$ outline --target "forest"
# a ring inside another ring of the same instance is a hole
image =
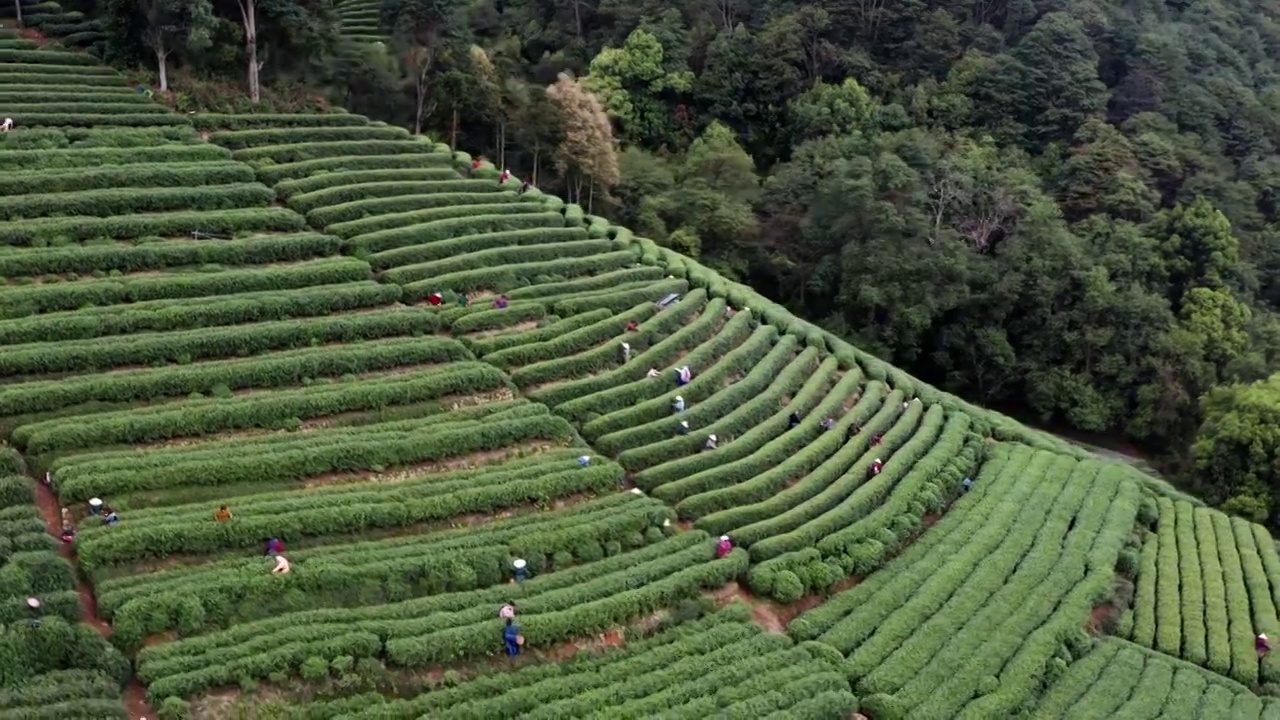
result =
[[[295,111],[336,106],[410,129],[471,152],[722,272],[936,386],[1047,425],[1139,447],[1185,487],[1249,519],[1274,519],[1280,500],[1280,244],[1280,62],[1277,6],[1230,0],[1072,0],[819,0],[382,0],[374,39],[343,33],[336,0],[81,0],[62,4],[103,18],[106,40],[95,50],[186,111]]]

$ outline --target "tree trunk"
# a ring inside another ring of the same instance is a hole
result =
[[[594,179],[592,179],[590,183],[588,191],[587,212],[588,214],[592,213],[593,206],[594,192]]]
[[[14,0],[15,4],[16,18],[16,22],[19,28],[23,27],[23,20],[22,7],[21,0]]]
[[[457,141],[459,118],[459,113],[455,106],[452,112],[451,119],[450,142],[451,151],[456,152],[457,150]]]
[[[540,161],[541,151],[540,147],[535,147],[534,152],[532,178],[532,184],[536,187],[538,184],[538,178],[540,166]]]
[[[418,74],[415,81],[416,99],[415,116],[413,132],[415,136],[421,135],[422,122],[424,113],[424,107],[426,102],[425,83],[425,69]]]
[[[498,126],[498,148],[499,164],[501,168],[505,169],[506,167],[505,155],[506,135],[506,129],[505,122],[500,122]]]
[[[248,57],[248,81],[250,98],[252,102],[256,103],[260,101],[260,65],[258,59],[258,50],[256,42],[256,0],[238,0],[238,4],[242,14],[242,20],[245,33],[246,50]]]
[[[160,92],[168,92],[167,75],[167,59],[168,51],[161,48],[157,48],[156,53],[158,68]]]

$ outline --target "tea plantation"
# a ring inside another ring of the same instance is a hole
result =
[[[1127,466],[1104,461],[916,381],[692,261],[539,191],[437,143],[353,114],[231,115],[173,113],[85,53],[8,33],[0,42],[0,114],[16,123],[0,140],[0,437],[8,445],[0,461],[0,719],[141,717],[468,718],[532,717],[840,718],[1279,718],[1280,658],[1254,653],[1255,634],[1280,638],[1280,556],[1267,530],[1214,511]],[[505,658],[499,607],[513,602],[524,646],[519,658]],[[354,36],[373,32],[376,3],[346,2],[342,17]],[[72,36],[76,18],[46,3],[48,36]],[[278,574],[262,551],[269,537],[284,541],[291,571]],[[101,497],[120,519],[108,525],[88,507]],[[76,534],[59,543],[63,507]],[[517,558],[529,577],[511,582]]]

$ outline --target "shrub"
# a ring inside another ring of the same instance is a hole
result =
[[[303,679],[312,682],[319,682],[329,677],[329,664],[324,658],[312,656],[302,662],[300,669],[300,674]]]
[[[190,705],[188,702],[179,697],[170,696],[165,698],[157,710],[157,714],[160,720],[189,720],[193,717]]]

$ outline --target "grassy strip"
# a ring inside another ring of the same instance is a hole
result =
[[[690,294],[671,307],[649,316],[632,335],[625,332],[625,323],[612,325],[610,334],[617,337],[604,344],[569,357],[557,358],[525,365],[513,374],[513,382],[522,387],[575,377],[580,379],[532,392],[532,396],[538,401],[554,406],[575,398],[628,381],[644,377],[646,372],[638,355],[620,369],[616,367],[621,361],[621,347],[623,342],[628,342],[636,352],[650,344],[658,344],[668,335],[680,331],[686,323],[698,317],[708,305],[707,294],[701,289]],[[592,374],[612,369],[599,377]]]
[[[636,248],[628,248],[617,252],[580,258],[569,258],[540,262],[530,262],[455,272],[422,281],[411,283],[405,286],[406,298],[419,300],[444,287],[457,292],[468,292],[486,290],[501,292],[532,283],[544,277],[569,277],[599,273],[634,265],[637,259]]]
[[[422,244],[412,245],[369,255],[367,259],[375,270],[380,270],[387,279],[402,283],[460,270],[481,268],[499,262],[485,256],[463,259],[467,256],[483,252],[494,253],[506,252],[517,257],[513,263],[546,258],[530,257],[519,257],[521,250],[540,249],[542,245],[572,241],[587,241],[587,232],[580,228],[564,228],[555,219],[558,213],[540,213],[509,216],[512,229],[498,229],[444,239],[434,242],[426,235]],[[603,252],[615,248],[604,240]]]
[[[362,126],[370,124],[366,116],[342,112],[320,113],[270,113],[236,114],[208,113],[202,112],[191,117],[192,123],[198,130],[242,130],[293,127],[315,128],[324,127]]]
[[[452,518],[465,513],[488,513],[537,501],[546,501],[579,493],[603,493],[616,488],[622,471],[615,465],[600,465],[582,469],[572,461],[550,464],[517,476],[509,474],[502,481],[482,484],[442,483],[439,492],[414,492],[412,487],[398,491],[395,485],[371,497],[332,506],[315,501],[269,514],[242,513],[230,524],[219,525],[206,520],[213,510],[201,514],[201,520],[190,517],[166,521],[154,518],[146,527],[134,523],[118,532],[85,531],[81,541],[87,556],[80,559],[91,569],[173,554],[196,555],[236,549],[243,550],[261,547],[263,537],[310,538],[403,527]],[[505,546],[499,556],[489,553],[486,575],[500,577],[510,564]],[[452,569],[446,564],[440,568],[446,572],[430,580],[443,580]],[[263,571],[261,560],[255,569]]]
[[[458,341],[437,337],[380,340],[331,348],[310,348],[260,357],[209,362],[183,366],[131,370],[114,373],[0,386],[0,416],[47,412],[86,402],[137,402],[196,393],[225,392],[250,388],[275,388],[301,384],[311,379],[377,371],[402,366],[467,360],[471,355]]]
[[[44,149],[0,152],[0,170],[12,172],[21,170],[36,171],[76,168],[96,168],[119,165],[147,165],[157,163],[189,163],[225,161],[230,159],[231,153],[223,148],[205,144],[163,144],[150,147],[122,148],[114,147],[81,148],[52,150]]]
[[[298,143],[345,141],[382,141],[409,140],[412,136],[403,128],[392,126],[373,126],[366,123],[346,126],[273,127],[259,129],[229,130],[216,132],[208,139],[215,144],[234,150]]]
[[[303,618],[324,617],[312,612],[292,617],[294,623],[283,631],[259,632],[255,639],[204,653],[202,649],[238,636],[225,633],[172,644],[169,653],[157,654],[146,648],[140,656],[139,674],[151,683],[148,693],[154,698],[189,693],[224,682],[231,660],[254,658],[251,671],[243,661],[233,663],[255,674],[268,672],[267,668],[293,667],[322,647],[331,652],[341,647],[349,653],[364,656],[384,650],[389,661],[398,665],[419,666],[445,659],[474,657],[494,652],[501,639],[492,632],[495,621],[489,603],[475,604],[490,596],[500,598],[512,592],[508,588],[442,596],[361,611],[330,611],[329,617],[344,618],[341,625],[311,623]],[[630,562],[623,571],[600,575],[596,565],[612,569],[618,566],[608,560],[585,566],[575,576],[559,572],[525,584],[520,602],[522,628],[533,644],[548,645],[600,631],[666,605],[674,599],[695,595],[701,588],[717,586],[746,567],[745,553],[734,553],[722,560],[710,560],[714,544],[702,537],[694,537],[698,542],[675,554],[660,545],[645,550],[664,549],[668,554],[640,562],[640,556],[655,557],[644,550],[619,556],[615,559]],[[455,605],[464,599],[472,603],[467,611],[422,616],[425,607]],[[577,580],[577,584],[561,589],[545,589],[555,581]],[[334,629],[344,626],[341,637],[334,637]]]
[[[439,181],[459,179],[456,171],[448,167],[417,167],[411,168],[356,170],[323,173],[302,178],[281,182],[274,188],[280,198],[286,198],[305,193],[342,186],[363,184],[373,182]]]
[[[414,155],[427,156],[437,154],[434,145],[424,140],[411,141],[391,140],[371,140],[367,141],[339,141],[295,143],[249,148],[233,152],[233,157],[238,161],[260,166],[277,165],[344,156],[361,155],[369,156],[380,155]]]
[[[0,248],[0,276],[15,277],[39,274],[129,272],[195,265],[216,264],[244,265],[296,261],[337,254],[341,249],[341,242],[335,237],[317,234],[305,234],[257,236],[214,242],[206,242],[150,240],[134,244],[110,244],[31,249]]]
[[[305,178],[315,175],[337,172],[386,169],[407,169],[427,167],[453,167],[452,154],[439,152],[423,153],[416,152],[411,154],[358,154],[331,156],[261,166],[257,170],[258,179],[265,184],[272,186],[285,181]]]
[[[60,193],[123,188],[175,188],[255,182],[253,171],[242,164],[231,162],[207,162],[203,163],[164,163],[135,167],[117,167],[71,172],[62,169],[24,173],[0,178],[0,195],[11,197],[44,193]],[[28,210],[26,204],[11,200],[21,214],[28,217],[37,214]],[[56,206],[60,213],[66,213],[64,206]],[[81,203],[82,198],[71,199]]]
[[[206,297],[273,290],[281,290],[368,280],[370,276],[367,264],[355,258],[335,257],[293,264],[207,273],[175,273],[118,280],[86,281],[18,286],[0,289],[0,300],[6,303],[7,312],[23,315],[71,310],[88,305],[104,306],[159,300]]]
[[[398,309],[309,319],[279,321],[218,328],[103,338],[98,340],[58,343],[38,343],[10,346],[0,357],[0,375],[9,377],[66,372],[91,372],[129,365],[146,365],[170,362],[188,362],[199,359],[250,355],[267,351],[302,347],[329,342],[348,342],[433,332],[439,328],[439,319],[430,309]]]
[[[598,310],[590,313],[563,319],[557,319],[549,324],[520,334],[504,335],[463,340],[476,354],[490,360],[487,356],[528,345],[532,345],[555,339],[569,333],[603,321],[614,316],[606,310]]]
[[[564,228],[559,230],[537,231],[513,239],[517,242],[527,238],[535,238],[534,244],[505,246],[453,255],[434,261],[391,268],[382,272],[381,277],[386,281],[404,285],[410,283],[460,272],[478,270],[514,263],[531,262],[545,262],[571,258],[585,258],[602,254],[623,247],[618,241],[604,240],[589,240],[585,238],[585,231]],[[564,241],[553,241],[563,237]]]
[[[59,497],[66,502],[83,501],[98,495],[115,495],[192,486],[229,486],[247,484],[268,476],[279,481],[297,481],[333,472],[359,472],[435,461],[468,453],[505,447],[537,439],[563,441],[571,436],[570,427],[561,419],[546,415],[499,421],[467,421],[414,433],[405,433],[335,444],[320,436],[299,450],[265,451],[255,456],[179,461],[144,475],[135,472],[83,473],[67,479],[57,476]],[[81,554],[82,563],[89,561]]]
[[[372,265],[379,270],[391,267],[447,257],[447,251],[435,250],[432,245],[441,241],[452,242],[448,249],[456,253],[458,246],[457,238],[467,243],[483,243],[484,234],[510,231],[564,227],[564,217],[554,212],[520,214],[472,215],[430,221],[404,227],[381,230],[352,237],[348,241],[349,246],[368,255]]]
[[[423,194],[356,200],[322,208],[307,213],[307,221],[318,227],[328,227],[335,224],[356,221],[366,218],[375,218],[383,215],[431,209],[455,208],[467,205],[512,204],[525,204],[527,199],[511,191],[491,191]],[[458,217],[465,213],[452,213],[449,217]]]
[[[0,321],[0,345],[76,340],[143,332],[158,332],[327,315],[391,304],[399,300],[401,292],[398,286],[365,281],[328,285],[315,285],[293,290],[242,293],[226,296],[170,299],[136,303],[125,306],[88,307],[75,311],[54,313]],[[34,307],[10,306],[9,311],[24,314],[38,312]]]
[[[41,454],[84,448],[156,442],[181,437],[195,437],[234,430],[296,428],[301,421],[435,399],[448,395],[473,394],[506,386],[505,376],[497,369],[479,362],[457,364],[389,377],[328,384],[222,399],[205,399],[173,402],[142,408],[96,414],[83,418],[65,418],[24,425],[13,431],[12,443],[30,453]]]
[[[268,206],[273,200],[273,192],[257,182],[242,183],[188,187],[129,187],[87,190],[59,193],[14,195],[0,198],[0,221],[39,217],[72,215],[102,217],[135,213],[208,210],[226,210]]]
[[[748,456],[770,438],[784,431],[789,415],[793,413],[805,415],[824,397],[835,382],[838,364],[830,358],[815,370],[812,365],[818,353],[810,348],[786,368],[765,391],[718,420],[699,428],[697,434],[672,437],[656,443],[623,451],[617,458],[628,470],[638,471],[635,477],[638,487],[653,488],[667,484],[681,477]],[[717,434],[722,444],[715,452],[700,452],[708,434]]]
[[[492,181],[484,180],[454,178],[445,180],[425,181],[371,182],[325,188],[291,196],[288,201],[290,207],[304,214],[317,209],[358,200],[422,194],[469,192],[499,192],[500,188]]]
[[[535,202],[519,202],[504,199],[504,202],[497,202],[441,207],[432,207],[424,209],[375,215],[361,219],[337,223],[327,226],[326,231],[345,238],[350,238],[359,235],[417,225],[437,220],[450,219],[475,215],[482,215],[535,213],[544,211],[544,206]]]

